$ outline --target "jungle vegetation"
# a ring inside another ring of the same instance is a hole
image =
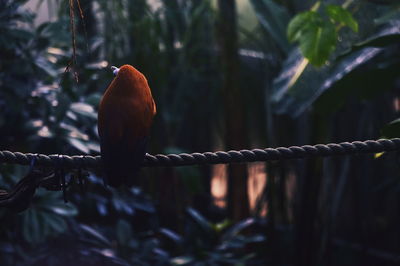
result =
[[[111,65],[132,64],[145,74],[152,89],[158,111],[152,130],[148,153],[173,153],[272,147],[396,137],[400,136],[400,52],[400,4],[394,0],[301,1],[291,0],[158,0],[39,0],[38,7],[47,6],[51,19],[37,24],[36,11],[26,9],[27,0],[1,0],[0,5],[0,150],[52,154],[99,154],[99,142],[96,125],[99,100],[112,78]],[[62,193],[38,189],[28,209],[18,214],[12,209],[0,208],[0,265],[397,265],[400,251],[400,196],[399,155],[395,153],[269,162],[262,164],[267,180],[252,209],[249,203],[249,164],[226,165],[227,189],[223,207],[215,204],[211,186],[215,172],[211,166],[142,169],[141,187],[117,190],[104,187],[99,173],[88,172],[84,187],[71,187],[68,192],[68,203],[63,202]],[[30,170],[24,166],[1,164],[0,169],[0,188],[8,191]]]

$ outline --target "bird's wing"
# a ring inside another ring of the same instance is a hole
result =
[[[101,139],[101,149],[103,164],[107,182],[110,186],[117,187],[123,184],[130,186],[134,185],[138,185],[136,177],[144,158],[147,141],[147,137],[143,137],[136,140],[134,146],[130,147],[122,137],[119,142],[111,141],[106,137]]]
[[[99,114],[99,130],[102,160],[107,183],[111,186],[116,187],[120,186],[121,184],[132,185],[137,185],[137,179],[135,178],[144,159],[147,140],[147,136],[139,136],[135,133],[139,130],[135,128],[135,121],[127,122],[126,119],[126,113],[124,114],[118,113],[118,109],[115,108],[103,113]],[[107,124],[103,122],[107,120]],[[102,125],[108,125],[106,127]]]

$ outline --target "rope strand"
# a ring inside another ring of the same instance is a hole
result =
[[[320,157],[357,154],[374,153],[393,151],[400,151],[400,138],[387,139],[347,142],[285,147],[233,151],[219,151],[215,152],[170,154],[165,155],[161,154],[152,155],[147,153],[142,166],[147,167],[169,167],[195,165],[214,164],[238,163],[294,159],[314,157]],[[61,161],[63,162],[63,167],[71,169],[88,168],[99,168],[101,159],[100,156],[77,155],[73,156],[61,155],[49,155],[4,151],[0,151],[0,163],[7,163],[14,164],[29,165],[32,159],[36,157],[36,166],[54,166]]]

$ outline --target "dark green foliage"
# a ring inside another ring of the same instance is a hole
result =
[[[350,27],[354,32],[358,32],[358,24],[356,20],[354,19],[352,14],[346,9],[341,6],[337,5],[327,5],[325,10],[329,18],[336,23],[337,23],[341,26],[342,25]]]
[[[295,16],[288,28],[289,38],[299,41],[300,50],[291,52],[283,65],[282,71],[273,82],[273,93],[270,99],[273,106],[277,142],[287,146],[296,143],[321,143],[377,138],[381,136],[398,137],[398,124],[396,120],[384,127],[386,123],[398,117],[399,62],[398,19],[393,13],[394,3],[391,7],[368,4],[362,1],[354,1],[347,12],[336,6],[325,6],[322,12],[308,11]],[[382,252],[382,250],[398,250],[398,246],[385,234],[386,230],[397,231],[396,222],[398,218],[389,211],[394,205],[387,202],[389,198],[398,200],[397,195],[392,191],[398,188],[398,155],[385,154],[378,159],[371,156],[357,156],[340,160],[335,159],[313,160],[284,164],[288,168],[292,167],[297,170],[294,215],[293,224],[294,226],[296,265],[353,265],[374,264],[395,265],[393,253],[386,257],[357,253],[356,245],[350,246],[348,241],[376,248],[373,252]],[[302,44],[313,43],[311,39],[305,38],[307,31],[315,30],[315,25],[306,25],[310,21],[314,21],[317,26],[328,19],[328,23],[335,23],[337,38],[326,39],[332,43],[323,45],[322,49],[333,49],[328,53],[315,53],[316,58],[310,58]],[[317,59],[322,67],[318,68],[305,64],[304,56],[311,61]],[[285,170],[278,176],[279,180],[269,186],[285,184]],[[377,218],[385,221],[385,225],[375,227]],[[354,32],[357,28],[349,13],[350,10],[358,24],[358,34]],[[286,209],[275,208],[279,215],[285,214]],[[386,201],[385,211],[379,211],[382,201]],[[344,28],[337,32],[341,25],[348,25],[352,30]],[[278,192],[275,197],[270,197],[278,202],[281,198]]]
[[[0,18],[2,33],[0,37],[1,59],[1,129],[2,149],[48,153],[86,154],[97,153],[99,149],[96,125],[96,110],[102,93],[112,78],[111,72],[106,69],[108,60],[116,65],[133,64],[147,76],[157,102],[159,112],[154,129],[152,144],[157,152],[183,150],[191,151],[212,150],[211,127],[218,119],[217,93],[215,88],[219,82],[215,48],[212,44],[214,37],[214,12],[209,1],[165,1],[161,9],[154,11],[143,1],[96,1],[106,18],[104,28],[86,24],[86,31],[77,15],[77,62],[65,73],[65,67],[71,62],[72,54],[67,1],[61,1],[57,20],[34,26],[33,17],[21,8],[22,2],[5,1]],[[153,202],[140,190],[118,191],[105,189],[97,177],[91,174],[86,180],[84,188],[74,185],[68,191],[69,203],[63,203],[61,193],[45,191],[38,189],[29,209],[19,215],[6,211],[1,212],[1,265],[146,265],[178,263],[183,256],[193,262],[205,263],[209,262],[261,260],[262,256],[256,249],[254,255],[246,257],[247,246],[253,243],[263,245],[263,236],[252,238],[257,233],[254,229],[250,236],[238,232],[224,236],[223,231],[232,225],[213,224],[192,208],[188,210],[182,226],[182,236],[167,228],[163,228],[158,211],[160,205]],[[206,189],[199,168],[183,168],[176,172],[183,187],[189,189],[187,197],[199,196]],[[1,168],[1,186],[8,190],[25,174],[26,168],[4,165]],[[95,1],[81,1],[83,6],[90,7]],[[201,242],[192,247],[191,240],[202,238]],[[104,38],[94,35],[95,31],[104,31]],[[242,250],[237,256],[231,256],[232,250]],[[157,193],[153,198],[166,202],[170,199],[158,198]],[[209,226],[207,230],[201,226],[201,220]],[[148,183],[158,179],[150,175]],[[30,23],[25,27],[20,27],[20,23]],[[76,84],[74,72],[79,75]],[[199,130],[187,130],[196,126]]]
[[[2,149],[19,150],[34,150],[47,153],[80,152],[88,153],[99,150],[94,129],[96,114],[93,106],[97,105],[100,93],[89,93],[89,88],[98,82],[99,74],[99,67],[94,64],[88,64],[85,68],[92,80],[88,80],[83,86],[73,84],[67,77],[68,73],[62,74],[70,58],[68,50],[69,41],[67,28],[63,22],[46,23],[33,30],[32,20],[33,16],[20,8],[15,1],[4,1],[11,3],[2,12],[9,12],[9,15],[2,16],[4,28],[0,38],[1,57],[0,68],[4,71],[0,74],[1,98],[0,107],[2,111],[0,119],[2,129],[1,138],[5,140],[2,144]],[[92,103],[81,102],[83,97]],[[23,29],[15,25],[25,23]]]
[[[388,24],[372,35],[367,37],[367,40],[352,44],[350,47],[341,47],[336,58],[327,65],[319,69],[307,67],[295,84],[290,87],[292,76],[285,75],[286,73],[296,71],[301,61],[301,55],[297,52],[292,52],[286,61],[284,69],[274,82],[274,94],[272,98],[278,113],[289,113],[294,116],[302,114],[314,102],[322,95],[316,106],[320,112],[328,112],[333,113],[345,102],[348,97],[356,96],[361,98],[370,97],[381,93],[383,89],[390,89],[390,85],[397,79],[396,69],[398,65],[398,53],[396,47],[398,40],[398,29],[397,25]],[[378,62],[382,62],[378,67]]]
[[[327,16],[326,18],[316,10],[305,11],[295,16],[288,25],[287,34],[289,41],[294,42],[299,42],[300,49],[304,57],[308,59],[310,63],[316,66],[321,66],[325,63],[336,48],[336,44],[338,36],[338,32],[341,26],[347,26],[357,33],[358,29],[358,24],[354,19],[351,13],[342,7],[337,5],[327,5],[324,10]]]

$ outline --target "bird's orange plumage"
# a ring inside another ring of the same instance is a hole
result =
[[[133,184],[135,176],[144,158],[145,152],[146,139],[149,133],[153,118],[156,113],[156,107],[149,87],[145,76],[132,66],[128,65],[124,65],[119,70],[117,75],[107,89],[101,100],[98,113],[98,129],[101,145],[101,152],[103,164],[107,182],[110,185],[116,187],[122,184]]]

